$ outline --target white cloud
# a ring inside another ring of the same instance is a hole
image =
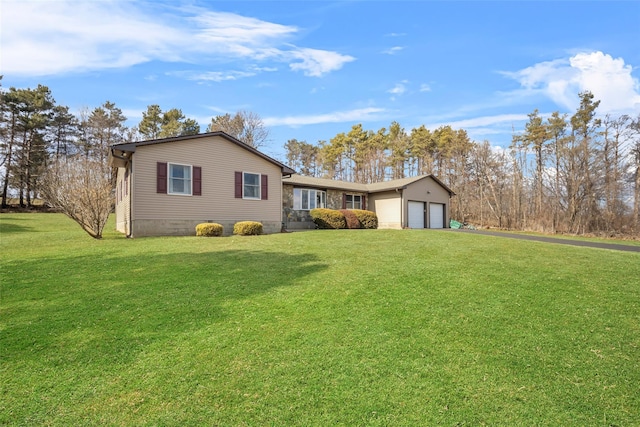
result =
[[[276,67],[253,67],[252,69],[257,72],[274,72],[278,71],[278,68]]]
[[[312,115],[277,117],[270,117],[263,119],[264,124],[268,126],[291,126],[293,127],[305,125],[310,125],[326,123],[333,123],[352,122],[365,121],[374,119],[377,114],[386,111],[381,108],[368,107],[346,111],[340,111],[323,114]]]
[[[180,56],[172,41],[184,38],[184,34],[179,30],[161,25],[142,15],[128,3],[108,1],[100,2],[76,2],[54,1],[47,2],[21,1],[3,1],[2,24],[3,29],[2,52],[2,74],[42,75],[66,72],[125,67],[150,60],[154,57],[165,57],[169,60],[177,60]]]
[[[202,72],[180,71],[175,72],[170,72],[166,74],[169,75],[184,78],[188,80],[191,80],[203,82],[217,82],[237,80],[241,78],[251,77],[257,74],[254,72],[230,71],[212,71]]]
[[[291,57],[301,61],[290,64],[290,68],[295,71],[303,71],[304,75],[318,77],[332,71],[339,70],[344,64],[355,60],[355,58],[347,55],[343,55],[335,52],[306,48],[299,48],[288,53]]]
[[[484,116],[467,119],[457,120],[451,120],[443,122],[426,124],[426,127],[433,130],[443,126],[450,126],[454,129],[462,129],[466,130],[471,138],[475,140],[480,140],[489,135],[512,135],[514,127],[516,128],[521,127],[522,123],[527,121],[529,118],[527,114],[499,114],[501,115]],[[545,113],[540,116],[546,117]]]
[[[146,107],[143,109],[139,109],[141,110],[129,108],[131,109],[122,109],[122,114],[126,117],[128,122],[133,123],[134,125],[138,123],[142,120],[142,117],[143,111],[146,111]]]
[[[272,40],[276,42],[296,33],[298,29],[292,26],[288,26],[272,23],[249,17],[242,16],[225,12],[201,11],[197,16],[192,16],[189,20],[196,22],[201,29],[198,35],[198,39],[206,44],[215,44],[222,48],[244,54],[245,50],[254,47],[259,48],[270,45]]]
[[[454,128],[462,128],[460,129],[483,127],[491,126],[508,123],[508,124],[525,120],[529,118],[527,114],[500,114],[502,115],[487,116],[448,122],[446,123]]]
[[[419,91],[422,92],[427,92],[431,91],[431,88],[429,84],[424,83],[422,84],[421,85]]]
[[[355,58],[335,52],[292,45],[289,40],[300,32],[297,27],[278,24],[225,12],[217,12],[195,7],[177,8],[155,4],[116,0],[88,1],[58,0],[54,1],[4,0],[2,7],[2,59],[0,73],[13,75],[36,76],[126,67],[151,61],[202,63],[236,60],[283,62],[290,63],[291,70],[300,71],[309,76],[320,76],[338,69]],[[273,64],[267,64],[267,68],[273,68]]]
[[[622,58],[615,59],[600,52],[596,52],[589,54],[578,54],[570,59],[571,66],[579,70],[578,83],[581,88],[591,91],[597,99],[601,99],[600,110],[607,112],[612,112],[632,110],[640,111],[640,84],[632,75],[632,67],[626,64]]]
[[[390,93],[395,96],[391,98],[394,99],[397,94],[398,96],[402,95],[407,92],[406,84],[408,84],[408,80],[403,80],[402,82],[396,83],[394,87],[386,91],[388,92],[386,93]]]
[[[166,75],[173,76],[195,81],[204,82],[217,82],[238,80],[244,78],[251,77],[263,72],[276,72],[278,69],[274,67],[249,67],[247,71],[230,70],[224,71],[206,71],[202,72],[188,71],[179,71],[167,72]]]
[[[578,93],[586,91],[591,91],[596,99],[601,101],[598,111],[602,114],[611,113],[640,112],[640,85],[637,78],[632,75],[632,67],[626,64],[622,58],[615,59],[606,53],[598,52],[579,53],[567,59],[559,59],[540,63],[516,72],[507,72],[503,74],[518,81],[524,90],[524,95],[541,93],[557,104],[572,111],[579,106]]]
[[[404,50],[404,47],[399,46],[395,46],[385,50],[382,52],[383,54],[394,55],[400,52],[400,51]]]
[[[223,108],[223,107],[211,105],[207,105],[209,106],[204,107],[208,110],[212,111],[216,115],[229,113],[228,109]]]
[[[490,150],[495,154],[501,157],[509,155],[509,150],[506,148],[501,146],[495,145],[490,145]]]

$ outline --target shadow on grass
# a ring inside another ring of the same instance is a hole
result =
[[[29,359],[36,363],[57,364],[84,364],[125,363],[150,344],[170,342],[182,334],[205,328],[215,331],[215,325],[239,314],[229,312],[238,309],[233,302],[246,299],[249,305],[259,304],[249,298],[281,287],[294,286],[304,277],[327,268],[314,255],[261,251],[230,250],[204,253],[146,254],[134,257],[111,257],[104,259],[68,256],[56,259],[44,259],[13,263],[8,267],[3,292],[4,331],[0,334],[1,360],[17,362]],[[254,307],[248,311],[261,309]]]
[[[12,233],[16,233],[29,231],[33,231],[33,227],[29,227],[19,224],[20,221],[25,221],[24,219],[18,218],[13,217],[9,218],[4,215],[0,214],[0,235],[5,234]]]

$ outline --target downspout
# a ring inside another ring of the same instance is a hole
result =
[[[287,175],[281,175],[280,184],[280,193],[281,197],[280,201],[281,221],[281,233],[286,232],[288,227],[288,220],[287,216],[285,212],[284,201],[285,196],[284,191],[284,186],[282,180],[291,177],[291,173]]]
[[[400,206],[401,222],[401,229],[404,229],[404,218],[403,214],[404,202],[403,192],[399,191],[400,190],[404,189],[402,188],[396,188],[395,191],[400,194],[400,198],[401,202]]]
[[[405,187],[401,188],[401,205],[402,225],[403,228],[408,228],[408,218],[404,215],[407,210],[405,207],[406,201],[404,197],[404,191]]]
[[[134,174],[133,173],[133,159],[131,156],[129,159],[130,170],[129,175],[129,214],[127,230],[126,234],[126,238],[132,238],[132,218],[131,220],[132,212],[132,200],[134,196],[133,187]]]
[[[452,228],[450,227],[451,219],[451,213],[450,215],[451,207],[451,202],[453,195],[454,194],[449,193],[449,200],[445,211],[446,215],[445,224],[446,228]]]

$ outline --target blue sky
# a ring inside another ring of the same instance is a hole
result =
[[[133,1],[1,0],[0,72],[3,87],[35,87],[38,83],[49,86],[58,104],[67,105],[75,112],[96,107],[109,100],[123,110],[131,125],[137,124],[148,104],[159,104],[163,110],[179,107],[187,117],[198,119],[204,131],[212,116],[243,110],[259,114],[271,132],[263,151],[282,160],[286,141],[293,138],[313,143],[328,139],[358,123],[375,131],[397,120],[407,131],[423,124],[432,129],[446,124],[467,130],[472,139],[506,147],[510,142],[513,129],[522,130],[528,114],[537,108],[544,116],[554,111],[574,113],[580,91],[589,90],[601,101],[600,114],[640,114],[640,1],[503,1],[499,2],[425,1]]]

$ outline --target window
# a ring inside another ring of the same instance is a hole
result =
[[[261,174],[237,171],[234,173],[235,177],[235,198],[240,198],[252,200],[268,200],[268,174]]]
[[[247,172],[243,172],[243,198],[252,199],[261,199],[261,183],[260,174],[251,173]]]
[[[202,168],[198,166],[182,165],[163,162],[157,162],[156,185],[156,192],[160,194],[185,195],[202,196]],[[125,174],[125,186],[128,187],[127,178]]]
[[[170,164],[168,166],[169,180],[168,194],[187,195],[192,195],[192,170],[190,165]]]
[[[319,208],[325,208],[326,206],[326,193],[323,191],[316,191],[316,207]]]
[[[362,209],[362,196],[358,195],[351,195],[347,194],[346,197],[346,209]]]
[[[293,210],[310,210],[316,208],[326,208],[326,192],[318,190],[294,188],[293,193]]]

